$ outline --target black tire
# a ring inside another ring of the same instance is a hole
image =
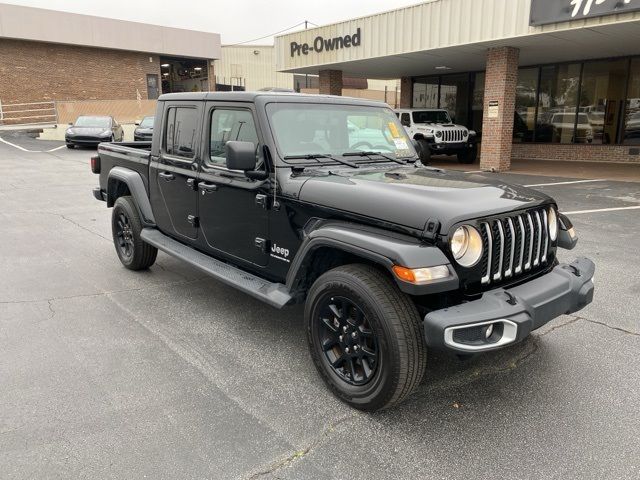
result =
[[[75,147],[74,145],[70,144],[66,144],[66,147],[69,149],[74,149]]]
[[[477,156],[477,146],[473,146],[473,147],[457,154],[457,158],[459,163],[464,164],[472,164],[476,162]]]
[[[425,372],[427,351],[419,314],[413,302],[403,294],[387,275],[373,267],[360,264],[353,264],[335,268],[325,273],[316,280],[309,292],[305,307],[305,317],[307,328],[307,337],[313,361],[321,376],[330,389],[337,397],[358,409],[372,411],[390,407],[405,399],[421,381]],[[351,358],[340,363],[341,358],[349,356],[350,351]],[[359,342],[359,349],[353,346]],[[333,362],[341,367],[332,366]]]
[[[419,147],[419,156],[420,160],[423,165],[427,165],[430,161],[431,155],[431,151],[428,142],[424,139],[419,139],[417,140]]]
[[[155,262],[157,255],[157,248],[145,243],[141,238],[142,225],[137,208],[131,196],[122,196],[117,199],[114,205],[112,215],[112,232],[115,249],[121,262],[127,269],[134,270],[141,270],[148,269]]]

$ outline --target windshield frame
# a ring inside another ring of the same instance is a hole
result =
[[[349,153],[353,150],[347,147],[344,152],[333,152],[319,151],[309,155],[284,152],[280,144],[280,140],[276,132],[273,122],[273,108],[283,105],[287,105],[296,108],[301,108],[313,106],[324,107],[328,106],[347,109],[351,107],[384,111],[388,113],[389,121],[394,123],[401,138],[406,139],[408,154],[396,158],[413,162],[419,159],[418,154],[410,138],[393,110],[387,104],[374,105],[357,103],[312,101],[305,99],[305,101],[276,101],[270,100],[264,103],[263,110],[275,151],[274,159],[279,165],[289,167],[317,167],[341,165],[339,161],[331,160],[331,156],[350,161],[358,165],[393,162],[382,157],[378,158],[369,158],[367,155],[356,161],[352,155],[343,158],[345,153]],[[381,151],[382,155],[394,155],[393,151]],[[300,157],[298,158],[284,158],[286,157]],[[377,152],[373,154],[377,156]]]
[[[414,110],[411,112],[412,122],[414,124],[424,124],[424,122],[416,121],[416,114],[426,113],[437,114],[442,114],[446,115],[447,121],[443,122],[425,122],[429,124],[444,124],[453,123],[453,122],[449,113],[447,110],[437,109],[432,110],[428,109],[421,109],[419,110]]]

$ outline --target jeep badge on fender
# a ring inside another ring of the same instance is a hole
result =
[[[342,400],[359,409],[376,410],[392,406],[406,398],[425,375],[427,348],[472,354],[509,347],[559,315],[577,312],[592,301],[595,264],[584,257],[563,265],[557,259],[558,248],[572,249],[578,240],[574,228],[551,197],[532,189],[457,172],[431,169],[419,161],[414,141],[424,141],[429,152],[454,149],[463,163],[475,155],[474,133],[452,123],[444,111],[399,111],[399,117],[384,103],[349,98],[268,92],[213,92],[162,95],[158,100],[152,143],[142,148],[116,143],[100,144],[96,161],[100,181],[93,194],[112,208],[112,227],[115,250],[124,267],[138,271],[153,266],[159,249],[192,265],[209,275],[276,308],[304,302],[304,319],[311,358],[329,389]],[[416,129],[411,138],[400,122],[406,114]]]

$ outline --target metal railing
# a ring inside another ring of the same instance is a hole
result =
[[[58,115],[56,102],[52,101],[48,101],[24,103],[3,103],[0,99],[0,127],[9,127],[32,126],[58,124]]]

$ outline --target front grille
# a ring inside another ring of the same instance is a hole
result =
[[[462,142],[464,139],[464,130],[460,129],[446,129],[442,131],[442,142]]]
[[[479,223],[484,249],[483,257],[479,263],[482,275],[481,284],[486,285],[508,280],[547,265],[551,257],[550,250],[552,246],[548,234],[548,217],[546,209],[540,208],[521,213],[494,219],[485,219]]]

